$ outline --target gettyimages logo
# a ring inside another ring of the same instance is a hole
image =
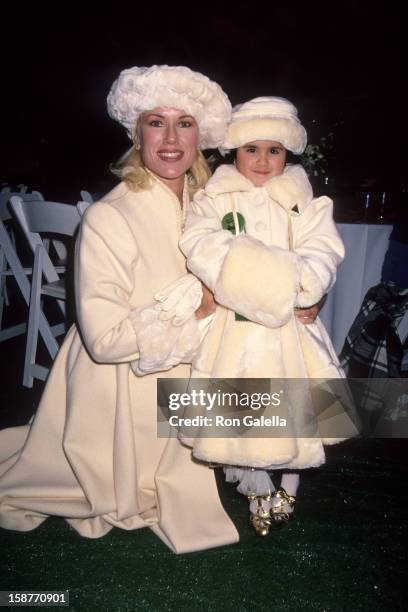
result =
[[[279,406],[281,403],[281,394],[283,394],[283,389],[278,392],[270,393],[251,392],[251,393],[235,391],[236,392],[226,392],[219,389],[215,392],[207,392],[202,389],[197,390],[193,388],[188,392],[180,393],[174,392],[169,395],[168,406],[170,410],[177,410],[183,407],[192,406],[201,407],[210,412],[215,406],[242,407],[248,407],[254,410],[258,410],[263,407],[270,406]]]
[[[287,427],[286,419],[276,414],[267,419],[264,415],[256,416],[249,414],[242,414],[243,409],[254,411],[258,411],[263,408],[274,406],[279,407],[281,403],[281,396],[283,390],[272,393],[225,391],[218,389],[214,392],[207,392],[202,389],[192,389],[188,392],[180,393],[174,392],[169,395],[168,402],[169,410],[178,412],[169,416],[169,422],[170,426],[185,428],[194,427],[218,428],[237,427]],[[227,416],[226,412],[233,413],[241,412],[238,416]],[[191,409],[197,409],[197,415],[192,415]],[[199,410],[204,410],[206,414],[199,414]],[[209,412],[213,412],[211,416],[207,416]],[[187,411],[190,416],[184,416]],[[218,414],[213,411],[219,410]]]
[[[344,379],[326,380],[318,379],[158,379],[157,397],[158,401],[158,437],[178,436],[186,438],[216,437],[305,438],[313,437],[345,439],[358,435],[361,429],[360,422],[349,386]]]

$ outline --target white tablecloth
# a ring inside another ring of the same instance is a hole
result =
[[[331,338],[337,353],[339,353],[352,323],[360,309],[364,297],[368,289],[380,281],[382,265],[388,246],[388,240],[392,229],[392,225],[346,224],[338,224],[339,231],[345,244],[346,255],[344,260],[338,269],[336,283],[328,296],[325,304],[320,313],[320,317],[324,324]]]

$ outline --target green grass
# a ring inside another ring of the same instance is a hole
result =
[[[297,500],[296,517],[287,527],[265,538],[256,538],[248,524],[246,500],[235,492],[234,486],[220,481],[220,490],[224,504],[240,532],[241,540],[237,545],[178,556],[173,554],[147,529],[130,532],[114,529],[103,538],[96,540],[82,538],[61,519],[52,518],[30,533],[19,533],[0,530],[0,590],[70,590],[70,610],[91,611],[115,610],[168,611],[298,611],[341,612],[407,610],[402,593],[406,582],[407,544],[406,500],[404,494],[407,472],[404,462],[408,445],[404,440],[357,441],[328,449],[326,466],[304,472]]]

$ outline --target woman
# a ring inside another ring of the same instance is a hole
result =
[[[174,438],[158,439],[156,433],[156,374],[136,377],[134,371],[141,360],[139,337],[144,331],[143,314],[159,290],[186,274],[185,259],[177,246],[191,193],[203,185],[209,173],[199,149],[215,147],[221,144],[230,114],[230,103],[220,87],[202,75],[183,67],[155,66],[125,70],[114,84],[108,97],[108,113],[125,126],[135,145],[121,161],[117,171],[123,182],[85,213],[77,246],[76,269],[77,310],[80,330],[71,327],[55,363],[32,427],[3,430],[0,441],[0,525],[8,529],[31,530],[49,515],[63,516],[80,534],[90,537],[101,537],[114,526],[130,529],[148,526],[175,552],[180,553],[236,542],[239,536],[220,503],[213,472],[190,458],[192,453]],[[166,372],[166,377],[188,378],[189,366],[181,365]],[[181,360],[172,345],[163,357],[163,368]],[[190,331],[195,324],[191,317],[186,323]],[[197,316],[206,315],[203,305]]]

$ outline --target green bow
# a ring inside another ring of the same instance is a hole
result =
[[[222,222],[222,228],[229,231],[235,235],[236,233],[236,229],[234,217],[233,213],[229,212],[223,217]],[[238,233],[246,233],[246,228],[244,216],[239,212],[237,213],[238,225]],[[248,319],[242,315],[235,313],[235,321],[248,321]]]
[[[235,223],[233,213],[229,212],[223,217],[222,222],[222,228],[229,231],[234,234],[236,233]],[[242,214],[238,212],[237,214],[239,229],[238,233],[245,233],[246,229],[245,220]]]

